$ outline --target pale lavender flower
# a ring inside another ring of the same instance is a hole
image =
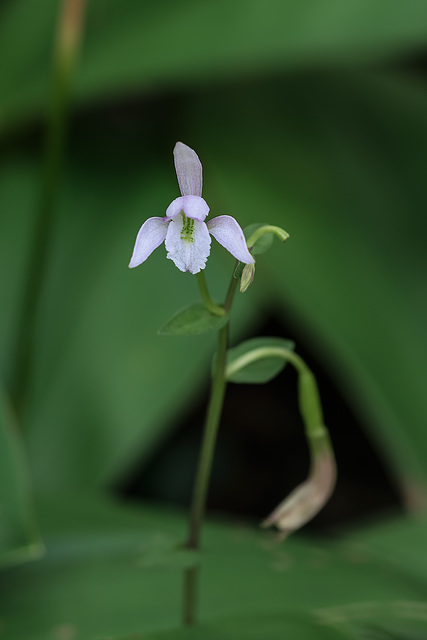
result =
[[[147,219],[141,227],[138,233],[129,267],[133,268],[143,263],[164,240],[168,258],[172,260],[178,269],[195,274],[204,269],[210,252],[211,235],[238,260],[249,265],[255,261],[248,250],[242,229],[233,217],[226,215],[219,216],[206,223],[204,221],[209,212],[209,208],[202,196],[202,166],[196,153],[185,144],[177,142],[174,149],[175,168],[181,193],[167,208],[165,217],[154,217]]]

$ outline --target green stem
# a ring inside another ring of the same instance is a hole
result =
[[[208,310],[214,315],[221,316],[225,314],[224,307],[217,305],[212,299],[209,293],[203,270],[196,275],[201,296],[204,303]]]
[[[324,424],[323,414],[316,381],[311,371],[299,355],[282,347],[270,346],[268,347],[260,347],[248,352],[236,359],[226,367],[225,376],[227,380],[242,369],[259,360],[267,358],[282,358],[293,366],[297,371],[299,375],[299,396],[301,412],[303,417],[307,436],[310,440],[318,438],[322,439],[328,434]]]
[[[71,82],[81,32],[85,0],[63,0],[57,30],[53,64],[52,92],[48,116],[47,136],[41,187],[28,265],[27,277],[20,314],[17,324],[15,358],[14,367],[11,373],[11,393],[17,412],[22,412],[26,399],[34,346],[36,320],[40,296],[46,276],[49,249],[51,242],[54,212],[56,207],[63,155]]]
[[[245,353],[231,362],[226,371],[226,377],[230,378],[242,369],[259,360],[277,357],[282,358],[286,361],[290,362],[299,372],[306,372],[308,369],[301,357],[292,351],[283,347],[269,346],[264,347],[259,347]]]
[[[288,535],[302,526],[318,513],[332,494],[335,485],[337,472],[333,449],[329,434],[324,422],[322,409],[316,380],[310,369],[299,356],[285,347],[275,346],[267,346],[253,349],[232,361],[226,368],[225,376],[227,380],[244,368],[262,359],[279,358],[291,363],[298,372],[298,399],[299,407],[303,421],[310,454],[310,471],[307,480],[296,488],[268,517],[261,525],[265,527],[274,525],[281,531],[280,539],[284,539]]]
[[[271,225],[263,225],[255,230],[247,240],[247,245],[250,249],[254,247],[255,243],[264,235],[270,233],[277,236],[282,242],[286,241],[289,237],[288,233],[279,227]]]
[[[186,546],[190,549],[198,549],[200,544],[201,525],[204,515],[215,446],[225,393],[226,385],[226,379],[225,375],[228,340],[229,322],[219,331],[216,367],[213,375],[210,398],[205,421],[204,434],[194,486],[190,516],[188,536]],[[197,598],[199,567],[194,566],[187,569],[184,576],[184,600],[183,621],[184,625],[193,625],[196,620]],[[226,313],[230,311],[238,280],[232,277],[223,308]]]

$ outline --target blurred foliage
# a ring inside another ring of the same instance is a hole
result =
[[[30,495],[31,491],[23,446],[17,427],[14,421],[12,411],[0,388],[0,503],[1,507],[0,518],[0,566],[40,556],[43,552],[35,527]]]
[[[4,0],[0,7],[1,104],[0,115],[0,368],[4,389],[0,411],[0,551],[3,562],[22,560],[38,546],[34,513],[47,548],[45,559],[4,569],[0,577],[0,638],[97,638],[170,629],[152,637],[282,637],[286,632],[294,638],[421,638],[427,624],[423,600],[427,586],[425,522],[401,518],[348,534],[338,543],[319,544],[297,538],[278,548],[265,535],[227,524],[209,524],[206,535],[202,591],[202,626],[190,632],[177,631],[181,577],[177,569],[136,568],[140,545],[162,532],[183,534],[182,516],[145,506],[138,515],[103,501],[103,493],[168,435],[205,385],[215,337],[157,336],[156,331],[176,310],[198,298],[195,280],[177,271],[160,246],[142,268],[129,272],[127,266],[137,229],[148,216],[160,215],[178,192],[172,165],[172,147],[179,138],[197,150],[204,166],[204,195],[214,214],[231,213],[244,225],[261,221],[284,227],[292,236],[283,249],[276,242],[268,254],[259,256],[254,284],[237,301],[233,319],[233,340],[250,334],[266,309],[290,318],[356,413],[396,479],[409,507],[425,502],[427,481],[427,406],[425,402],[426,321],[427,89],[422,71],[415,74],[407,62],[424,52],[427,35],[427,5],[424,0],[308,0],[148,1],[91,0],[72,98],[69,138],[45,281],[39,298],[26,407],[18,424],[9,394],[24,283],[32,280],[27,257],[33,240],[51,76],[51,56],[58,3],[53,0]],[[206,274],[215,298],[221,299],[234,263],[222,248],[214,245]],[[391,624],[389,610],[401,613]]]
[[[180,591],[182,578],[180,570],[173,566],[147,568],[141,562],[157,545],[162,532],[167,531],[169,536],[181,537],[185,530],[185,518],[180,514],[146,506],[141,514],[105,501],[85,498],[80,494],[59,501],[42,501],[39,505],[41,525],[46,532],[47,555],[43,560],[4,571],[0,594],[4,628],[8,630],[7,638],[61,638],[61,629],[76,638],[103,638],[135,634],[143,628],[145,633],[159,628],[172,629],[179,623],[181,598]],[[202,564],[201,616],[213,633],[218,623],[217,637],[222,637],[219,630],[223,628],[225,638],[255,637],[256,630],[264,637],[274,639],[290,627],[301,627],[300,638],[346,638],[334,629],[349,629],[353,623],[380,624],[388,610],[393,609],[395,620],[418,627],[425,615],[425,583],[419,582],[416,567],[398,565],[381,553],[369,532],[359,531],[340,543],[308,542],[294,538],[279,546],[273,537],[240,523],[208,523],[205,531]],[[388,551],[399,551],[389,536],[389,525],[382,525],[374,534],[388,538]],[[414,541],[412,522],[400,526],[400,534]],[[424,550],[424,543],[419,539],[412,552]]]

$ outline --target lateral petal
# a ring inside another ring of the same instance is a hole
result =
[[[234,218],[227,215],[223,215],[212,219],[207,224],[209,232],[213,237],[239,261],[248,264],[254,263],[254,259],[249,252],[246,243],[243,231],[240,226]]]
[[[174,148],[174,160],[177,177],[182,196],[191,195],[202,196],[202,166],[196,152],[182,142],[177,142]]]
[[[148,219],[147,219],[141,227],[137,235],[131,260],[129,264],[129,268],[133,268],[139,265],[146,260],[153,251],[165,240],[169,224],[169,222],[160,217],[153,217]]]

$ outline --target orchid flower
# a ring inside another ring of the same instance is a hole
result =
[[[209,207],[202,197],[202,166],[196,152],[181,142],[177,142],[174,149],[174,162],[181,195],[168,206],[165,217],[153,217],[145,220],[138,233],[129,267],[133,268],[143,263],[164,240],[168,258],[172,260],[177,268],[184,272],[195,274],[205,268],[207,259],[210,253],[211,235],[239,261],[250,265],[255,262],[248,250],[242,229],[233,217],[226,215],[219,216],[206,223],[204,221],[209,212]]]

